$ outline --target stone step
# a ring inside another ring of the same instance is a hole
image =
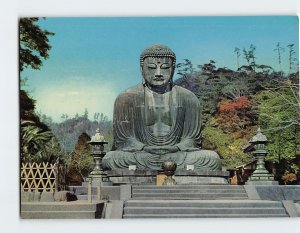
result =
[[[93,211],[21,211],[21,218],[26,219],[92,219],[99,218],[102,216],[97,216],[100,214]]]
[[[280,214],[247,214],[243,215],[239,214],[225,214],[227,215],[221,214],[178,214],[180,215],[175,214],[171,214],[165,215],[161,214],[149,215],[141,215],[143,214],[136,215],[132,214],[134,215],[124,215],[123,218],[128,219],[132,219],[155,218],[269,218],[284,217],[288,217],[285,213],[284,215]]]
[[[183,201],[177,200],[136,200],[132,199],[125,202],[124,205],[123,218],[219,218],[217,217],[227,218],[266,217],[288,217],[288,216],[281,202],[277,201],[246,200],[188,200]]]
[[[204,199],[208,200],[215,199],[213,200],[220,199],[247,199],[248,197],[246,192],[243,186],[218,185],[183,185],[165,186],[143,185],[138,186],[132,186],[132,198],[135,199],[173,199],[177,200],[182,199],[197,199],[204,200]]]
[[[29,202],[25,203],[25,202],[21,203],[21,218],[30,219],[80,219],[80,218],[84,219],[88,219],[101,218],[102,213],[104,206],[104,202],[92,203],[88,203],[85,201],[78,201],[80,200],[72,202]]]
[[[161,190],[170,189],[183,189],[187,190],[192,189],[231,189],[229,190],[236,189],[244,189],[244,187],[243,186],[233,185],[223,184],[221,184],[216,185],[183,185],[165,186],[147,185],[133,185],[132,187],[133,191],[135,189],[163,189]]]
[[[138,215],[142,214],[146,215],[147,214],[153,215],[158,213],[163,215],[174,214],[220,214],[224,215],[229,214],[239,214],[243,215],[248,214],[279,214],[283,215],[286,213],[284,208],[265,208],[267,207],[261,208],[258,207],[254,208],[244,208],[246,207],[239,208],[241,207],[235,208],[226,208],[213,207],[215,208],[207,207],[202,208],[200,207],[187,207],[189,208],[183,207],[146,207],[148,208],[142,207],[125,207],[124,210],[124,215],[130,214],[134,214]]]
[[[232,190],[226,189],[140,189],[136,188],[132,190],[133,195],[134,194],[145,193],[164,193],[168,194],[173,193],[219,193],[217,194],[222,193],[245,193],[247,192],[243,189],[230,189]]]
[[[226,208],[237,207],[254,208],[258,207],[262,208],[266,207],[273,208],[282,208],[282,203],[277,201],[259,201],[259,202],[255,200],[138,200],[132,199],[127,201],[126,202],[126,207],[145,207],[143,208],[152,207],[187,207],[185,208],[192,207],[201,207],[205,208],[209,207],[216,208]]]
[[[195,193],[191,193],[186,192],[182,193],[145,193],[133,194],[132,197],[134,199],[187,199],[185,200],[194,199],[206,200],[225,199],[247,199],[248,197],[246,193],[219,193],[221,194],[215,193],[201,193],[203,194]]]
[[[79,210],[84,211],[98,211],[103,208],[103,203],[89,203],[81,201],[75,201],[73,202],[33,202],[21,203],[21,210],[24,211],[75,211]]]

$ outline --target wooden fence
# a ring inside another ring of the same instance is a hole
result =
[[[53,164],[49,163],[21,163],[21,192],[28,192],[32,191],[39,192],[52,192],[65,189],[65,167],[58,162]]]

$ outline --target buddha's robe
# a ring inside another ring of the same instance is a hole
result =
[[[218,155],[215,151],[200,150],[197,144],[200,140],[200,127],[201,129],[200,105],[199,101],[193,93],[181,87],[175,85],[170,91],[163,94],[159,94],[142,85],[138,85],[120,94],[116,99],[114,108],[113,131],[114,140],[112,150],[106,154],[102,162],[103,169],[127,168],[131,165],[136,165],[138,169],[152,169],[156,170],[160,169],[163,162],[168,159],[174,160],[177,164],[177,168],[183,168],[187,165],[194,165],[195,170],[203,169],[210,170],[216,170],[220,169],[220,160]],[[146,148],[150,146],[157,149],[155,153],[149,152]],[[164,149],[165,145],[177,149],[166,152]],[[161,154],[158,149],[162,148]]]

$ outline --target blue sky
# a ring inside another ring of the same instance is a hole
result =
[[[181,62],[185,58],[190,59],[195,66],[207,62],[211,59],[215,60],[217,67],[226,67],[236,69],[236,57],[233,51],[235,47],[248,49],[251,43],[256,46],[257,63],[271,65],[275,70],[279,69],[277,56],[274,50],[278,41],[285,50],[282,55],[282,67],[284,71],[288,72],[288,50],[286,46],[291,43],[295,44],[296,57],[298,58],[298,18],[286,16],[276,17],[181,17],[115,18],[111,17],[105,18],[48,18],[40,22],[41,27],[55,33],[50,39],[51,49],[49,59],[45,61],[40,70],[34,70],[28,69],[22,72],[21,77],[28,77],[28,84],[27,89],[31,91],[31,95],[37,100],[37,110],[50,116],[58,122],[63,112],[73,117],[76,113],[83,114],[85,108],[89,109],[90,117],[96,112],[102,112],[110,118],[112,117],[114,100],[118,94],[129,87],[141,82],[139,63],[139,56],[145,47],[155,43],[167,44],[177,55],[177,62]],[[245,60],[241,57],[240,63],[244,64]]]

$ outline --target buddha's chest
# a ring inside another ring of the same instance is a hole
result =
[[[176,108],[176,104],[173,101],[172,96],[168,93],[167,93],[163,95],[145,95],[144,113],[145,121],[146,126],[154,136],[163,136],[169,133],[172,127],[174,120],[174,109]]]

